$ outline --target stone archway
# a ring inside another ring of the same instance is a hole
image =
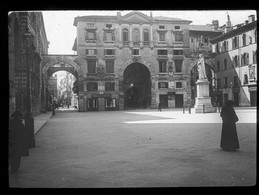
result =
[[[48,79],[51,73],[53,73],[62,70],[69,72],[74,75],[77,81],[78,87],[78,97],[81,90],[82,92],[83,90],[83,71],[80,65],[80,59],[75,55],[43,55],[42,58],[41,64],[42,70],[42,74],[44,85],[46,89],[44,92],[45,99],[45,103],[47,106],[48,102],[48,95],[47,93]],[[70,65],[66,67],[52,68],[54,66],[58,64],[66,64]],[[79,105],[78,111],[82,111],[82,105]]]
[[[129,65],[124,69],[123,74],[123,79],[124,101],[124,108],[146,108],[150,106],[151,100],[151,77],[149,69],[143,64],[141,63],[136,62]]]

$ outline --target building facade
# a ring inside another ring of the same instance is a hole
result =
[[[47,87],[46,83],[42,82],[41,68],[40,63],[42,54],[47,54],[48,47],[48,43],[45,30],[42,13],[40,12],[13,12],[9,14],[8,21],[8,31],[9,37],[8,41],[9,45],[9,109],[9,115],[11,115],[17,108],[20,109],[23,114],[25,114],[27,110],[29,103],[33,114],[36,115],[45,110],[45,100]],[[28,102],[27,94],[27,90],[29,91],[31,98],[29,98],[30,102]],[[29,85],[27,85],[27,79],[29,76]]]
[[[180,108],[188,104],[192,104],[191,73],[198,60],[198,54],[201,52],[205,54],[206,64],[210,67],[214,67],[214,62],[208,38],[221,34],[222,32],[215,30],[211,24],[209,29],[203,30],[196,26],[196,29],[190,29],[190,24],[192,21],[175,18],[161,17],[153,17],[152,13],[148,16],[140,12],[132,12],[122,16],[118,11],[117,16],[89,16],[75,17],[74,24],[77,28],[77,36],[73,48],[77,53],[80,66],[83,71],[83,78],[79,87],[79,111],[100,110],[119,110],[131,108],[156,108],[159,102],[166,108]],[[202,35],[202,44],[198,45],[194,45],[197,37]]]
[[[215,54],[216,65],[217,91],[217,98],[223,102],[229,99],[234,101],[236,106],[256,106],[257,98],[257,29],[257,23],[254,15],[250,15],[244,23],[233,26],[231,26],[230,18],[228,16],[228,21],[225,27],[224,34],[210,39],[210,41],[213,45],[213,51]]]

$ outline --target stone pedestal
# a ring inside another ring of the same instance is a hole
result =
[[[203,113],[203,109],[205,108],[205,113],[217,112],[216,111],[216,107],[213,107],[211,103],[211,97],[209,95],[209,81],[206,79],[200,79],[196,81],[197,91],[197,97],[195,99],[195,103],[194,107],[195,109],[195,113]]]

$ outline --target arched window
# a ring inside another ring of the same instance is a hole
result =
[[[134,29],[133,32],[133,42],[139,42],[140,41],[140,37],[139,30],[138,29]]]
[[[126,42],[128,41],[128,29],[123,29],[123,41]]]
[[[143,34],[144,32],[144,37],[143,35],[144,39],[144,42],[148,42],[149,40],[149,30],[148,29],[144,29]]]

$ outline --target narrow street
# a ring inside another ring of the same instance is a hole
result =
[[[183,114],[181,110],[164,110],[160,113],[155,110],[137,110],[102,112],[78,112],[74,110],[58,110],[39,131],[35,134],[36,147],[30,150],[30,156],[22,158],[21,166],[18,173],[9,175],[9,187],[30,187],[65,188],[128,187],[166,187],[207,186],[251,186],[256,184],[256,109],[240,108],[236,110],[239,120],[237,128],[241,150],[234,152],[224,152],[219,147],[221,132],[221,120],[218,113],[204,114]]]

